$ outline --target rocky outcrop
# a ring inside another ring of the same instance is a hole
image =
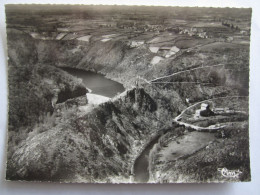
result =
[[[172,125],[172,119],[191,104],[207,99],[243,93],[248,95],[248,48],[244,46],[238,47],[228,43],[219,43],[201,42],[204,46],[182,50],[177,55],[166,58],[155,64],[150,63],[156,54],[151,52],[146,42],[139,47],[129,48],[125,40],[93,41],[83,44],[77,40],[57,41],[51,41],[35,40],[27,36],[23,39],[19,36],[12,35],[9,31],[8,43],[10,60],[9,75],[9,88],[10,94],[9,103],[9,120],[16,128],[9,126],[10,129],[21,130],[20,126],[25,126],[26,132],[19,141],[10,133],[7,179],[18,180],[40,180],[80,182],[128,182],[132,165],[132,160],[136,158],[144,145],[159,131]],[[244,147],[243,142],[248,140],[247,136],[248,126],[241,129],[244,134],[228,140],[222,140],[213,147],[195,153],[185,159],[174,163],[165,162],[166,169],[159,169],[162,173],[166,171],[163,180],[172,182],[181,181],[181,176],[185,175],[184,181],[188,182],[199,181],[207,181],[207,179],[215,179],[210,174],[217,170],[216,163],[226,162],[225,158],[235,150],[244,152],[241,157],[236,153],[229,165],[236,164],[238,168],[242,167],[244,173],[248,172],[248,144]],[[136,76],[142,77],[146,80],[155,81],[141,83],[139,88],[128,90],[124,95],[113,101],[109,101],[92,108],[90,112],[79,112],[75,98],[88,92],[79,82],[59,70],[54,66],[68,66],[101,72],[106,76],[122,83],[130,89],[137,80]],[[51,108],[51,100],[54,95],[54,88],[58,88],[57,104],[66,107],[66,112],[62,112],[57,117],[53,116],[51,124],[48,120],[38,121],[39,116],[44,116]],[[202,171],[201,178],[198,177],[197,164]],[[48,78],[47,83],[41,82],[44,78]],[[230,144],[230,148],[225,149],[226,144]],[[200,43],[201,39],[197,39],[196,44]],[[245,174],[244,178],[248,179],[248,174]],[[18,72],[18,65],[22,67]],[[205,157],[211,154],[211,158]]]
[[[97,181],[104,182],[116,182],[115,178],[120,178],[120,182],[129,182],[133,156],[137,155],[137,149],[141,147],[157,130],[156,128],[158,121],[155,115],[156,107],[156,102],[142,88],[129,90],[126,95],[112,102],[108,102],[101,104],[90,113],[82,115],[81,117],[77,116],[77,108],[68,109],[59,120],[60,122],[41,133],[34,131],[29,134],[28,138],[21,143],[8,161],[8,166],[7,179],[18,180],[39,180],[62,181],[75,181],[80,182],[84,181],[91,182]]]
[[[62,103],[55,104],[54,107],[55,112],[59,112],[63,110],[67,110],[72,108],[75,107],[86,106],[88,104],[88,100],[86,95],[82,95],[84,96],[80,96],[72,99],[69,99]]]
[[[60,103],[64,102],[69,99],[75,98],[80,96],[87,95],[85,94],[89,91],[83,86],[76,86],[75,89],[72,89],[67,86],[65,88],[58,93],[58,98],[56,103]]]
[[[146,111],[153,112],[157,109],[157,105],[155,101],[145,92],[143,88],[136,88],[138,89],[128,91],[126,97],[125,96],[126,103],[133,104],[138,110],[142,111]]]

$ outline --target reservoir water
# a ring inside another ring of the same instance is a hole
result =
[[[73,68],[69,68],[65,67],[67,68],[60,68],[63,70],[74,76],[75,76],[81,79],[87,88],[91,89],[93,94],[96,94],[104,96],[111,98],[118,94],[118,93],[122,93],[125,89],[122,84],[112,80],[105,78],[103,75],[89,71],[81,70]]]

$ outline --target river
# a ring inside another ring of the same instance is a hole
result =
[[[209,142],[214,140],[215,138],[214,134],[210,133],[206,133],[194,131],[182,136],[178,138],[178,142],[174,141],[169,144],[169,147],[165,148],[161,151],[162,155],[161,160],[167,160],[162,158],[167,157],[170,152],[172,160],[174,160],[186,155],[191,154],[201,148],[206,146]],[[123,92],[125,90],[122,84],[119,83],[106,78],[103,75],[89,71],[81,70],[73,68],[61,68],[70,74],[77,77],[81,79],[87,88],[91,89],[93,94],[97,94],[103,96],[111,98],[118,94]],[[146,146],[139,156],[135,161],[133,169],[134,173],[134,181],[137,182],[145,183],[149,181],[149,169],[148,171],[149,163],[149,155],[150,151],[153,147],[158,141],[158,139],[164,134],[159,134]]]
[[[134,164],[134,181],[137,182],[145,183],[148,182],[149,178],[149,169],[148,171],[149,163],[149,155],[150,151],[157,142],[161,135],[158,135],[147,145],[140,155],[136,160]]]
[[[172,161],[173,161],[183,156],[189,155],[208,145],[210,142],[215,140],[216,138],[214,133],[202,132],[194,131],[186,134],[169,143],[168,147],[162,148],[160,152],[161,155],[160,160],[166,162],[170,159]],[[145,148],[140,155],[136,160],[134,164],[134,182],[148,183],[149,179],[149,169],[148,171],[149,163],[149,154],[154,145],[158,143],[158,141],[161,136],[162,135],[159,135],[153,139]]]
[[[82,79],[83,82],[85,86],[89,89],[91,89],[93,94],[96,94],[111,98],[118,94],[118,93],[122,93],[125,89],[122,84],[112,80],[108,79],[104,76],[101,74],[95,73],[90,71],[80,70],[79,69],[63,67],[64,68],[60,68],[70,74],[79,78]]]

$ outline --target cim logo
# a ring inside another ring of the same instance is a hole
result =
[[[224,167],[225,168],[218,168],[218,170],[222,175],[223,177],[230,178],[237,178],[242,172],[239,170],[228,170],[228,169]]]

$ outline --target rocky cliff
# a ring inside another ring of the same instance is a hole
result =
[[[235,46],[230,43],[197,40],[198,47],[186,46],[175,55],[168,58],[160,57],[158,63],[151,63],[154,57],[162,54],[151,52],[147,39],[139,46],[131,47],[131,39],[117,39],[104,42],[94,38],[87,42],[83,42],[79,40],[36,40],[23,33],[10,30],[8,39],[9,57],[9,143],[7,179],[20,180],[33,180],[83,182],[126,182],[130,181],[131,170],[135,160],[145,145],[149,143],[151,138],[164,128],[178,132],[171,126],[176,116],[180,116],[181,122],[189,122],[194,125],[204,121],[191,120],[195,111],[191,109],[201,102],[208,101],[216,107],[235,109],[242,112],[247,111],[248,101],[242,102],[237,98],[236,101],[224,99],[214,101],[220,98],[230,96],[248,96],[248,45]],[[208,170],[216,170],[217,163],[222,162],[231,167],[232,163],[237,165],[235,167],[244,171],[243,180],[250,179],[248,148],[242,146],[248,134],[247,122],[243,120],[242,137],[236,136],[233,127],[226,127],[224,134],[231,128],[232,136],[228,139],[221,135],[217,141],[176,162],[162,162],[163,169],[160,169],[160,162],[150,171],[154,174],[159,170],[159,177],[153,177],[156,182],[200,181],[205,182],[217,178],[212,174],[206,174]],[[107,77],[122,83],[128,90],[112,100],[89,109],[88,105],[80,104],[87,109],[81,109],[76,102],[74,106],[69,106],[69,98],[74,98],[83,94],[87,91],[80,81],[60,70],[57,66],[65,66],[94,71],[102,73]],[[212,153],[210,163],[206,157],[200,165],[201,173],[200,177],[195,165],[200,162],[204,155]],[[64,102],[59,112],[53,112],[52,100],[56,97],[56,103]],[[183,126],[180,131],[172,136],[182,136],[184,131],[195,130]],[[229,165],[225,155],[235,156]],[[238,153],[231,153],[240,149],[243,153],[240,158]],[[214,117],[214,125],[220,125]],[[169,143],[162,139],[162,145]],[[236,143],[233,147],[229,146],[232,142]],[[222,132],[217,129],[216,134]],[[226,125],[232,125],[232,121]],[[215,153],[218,158],[214,158]],[[181,171],[175,168],[179,167]]]
[[[125,182],[129,181],[130,174],[133,163],[133,158],[138,155],[137,150],[139,148],[149,140],[152,135],[158,131],[158,123],[164,123],[156,118],[157,104],[142,88],[128,91],[126,95],[112,102],[103,103],[91,112],[77,117],[77,109],[73,108],[69,109],[60,118],[55,120],[55,125],[51,126],[44,131],[39,133],[36,127],[29,135],[19,146],[8,161],[8,168],[7,179],[38,180],[59,181],[92,182],[96,181],[103,182]]]
[[[25,140],[28,135],[34,128],[36,126],[44,122],[45,118],[53,114],[54,110],[54,106],[57,101],[62,102],[70,98],[76,97],[80,95],[85,95],[87,91],[84,85],[82,85],[81,81],[75,78],[63,71],[53,66],[39,62],[38,54],[35,43],[29,35],[20,31],[12,29],[8,29],[8,54],[9,58],[8,63],[8,76],[9,98],[9,118],[8,122],[9,136],[8,142],[9,148],[8,150],[10,155],[15,150],[19,143]],[[63,96],[65,92],[66,97]]]

